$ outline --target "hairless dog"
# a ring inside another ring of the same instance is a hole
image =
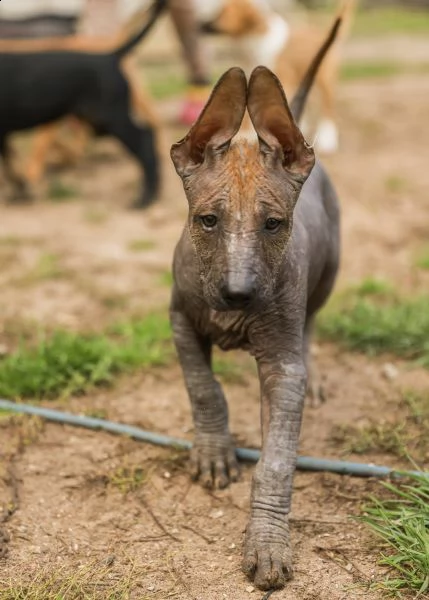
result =
[[[328,177],[295,123],[300,116],[317,69],[335,37],[340,21],[336,20],[328,38],[314,60],[289,109],[280,81],[266,67],[256,67],[247,83],[242,69],[232,67],[219,80],[203,112],[184,139],[172,146],[171,157],[182,180],[189,206],[189,216],[174,255],[174,284],[170,311],[174,337],[192,407],[196,435],[191,455],[193,477],[207,487],[225,487],[239,475],[234,445],[229,431],[226,399],[211,369],[211,348],[214,343],[225,349],[241,348],[250,352],[257,361],[261,394],[262,450],[252,481],[250,516],[245,536],[243,570],[262,590],[282,587],[293,572],[288,520],[303,406],[307,384],[309,341],[314,315],[326,300],[333,286],[339,263],[339,211],[336,195]],[[235,138],[247,109],[257,135],[257,142]]]

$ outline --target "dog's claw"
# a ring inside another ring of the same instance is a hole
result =
[[[234,447],[230,439],[229,434],[215,435],[217,434],[206,434],[198,436],[191,453],[191,476],[194,481],[199,480],[202,486],[208,489],[222,489],[228,486],[230,482],[237,481],[239,474],[239,469]]]
[[[292,561],[290,547],[287,541],[281,542],[275,542],[259,540],[253,538],[247,535],[246,539],[242,567],[243,572],[252,580],[259,589],[264,590],[279,589],[284,587],[286,583],[292,576]]]

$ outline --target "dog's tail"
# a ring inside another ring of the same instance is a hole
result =
[[[148,19],[142,27],[131,37],[114,50],[114,54],[119,58],[121,58],[133,49],[133,47],[141,41],[150,30],[155,23],[167,4],[167,0],[155,0],[150,8]]]
[[[298,122],[303,112],[308,95],[318,71],[319,67],[328,51],[336,39],[342,23],[341,17],[338,17],[335,21],[325,41],[313,59],[301,83],[290,104],[290,110],[296,122]]]
[[[339,30],[337,38],[338,42],[344,41],[348,36],[352,27],[353,20],[358,0],[341,0],[337,13],[336,17],[341,19],[341,26]]]

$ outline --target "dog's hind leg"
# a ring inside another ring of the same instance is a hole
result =
[[[132,102],[132,108],[135,113],[135,117],[138,123],[147,124],[156,128],[160,126],[160,119],[154,107],[153,102],[146,90],[140,75],[136,58],[132,55],[121,62],[121,70],[127,79],[130,90]]]
[[[159,184],[159,160],[156,147],[155,136],[153,128],[149,126],[138,126],[132,122],[128,114],[123,115],[114,114],[105,124],[105,132],[119,139],[122,143],[138,161],[144,170],[145,178],[140,195],[132,206],[134,208],[145,208],[155,201],[158,192]]]
[[[53,145],[58,129],[58,123],[51,123],[37,129],[33,139],[33,145],[31,153],[24,171],[26,181],[33,185],[39,183],[44,174],[45,169],[49,152]]]
[[[314,327],[314,316],[312,316],[307,318],[305,326],[303,342],[304,342],[304,354],[307,371],[307,400],[310,407],[316,408],[326,400],[319,371],[314,359],[314,355],[312,355],[311,340]]]
[[[87,123],[75,117],[69,116],[65,122],[66,128],[71,132],[71,136],[67,136],[67,131],[63,132],[61,127],[54,142],[54,146],[59,153],[58,161],[58,165],[62,167],[72,166],[82,157],[88,144],[91,133],[91,128]]]
[[[321,153],[328,154],[334,153],[338,150],[339,144],[339,139],[338,129],[334,118],[335,108],[334,109],[335,101],[335,82],[330,78],[321,78],[318,84],[320,95],[322,116],[318,125],[316,136],[316,147]]]
[[[5,136],[0,136],[0,156],[2,157],[4,165],[4,169],[6,177],[11,183],[14,189],[11,201],[16,203],[21,202],[28,202],[32,200],[32,196],[28,187],[27,183],[23,177],[17,173],[12,162],[12,156],[13,152],[7,139]]]

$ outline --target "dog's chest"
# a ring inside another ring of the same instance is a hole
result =
[[[220,312],[210,309],[207,312],[204,316],[203,322],[199,324],[203,334],[209,336],[212,342],[217,345],[223,350],[242,349],[246,350],[249,346],[248,331],[248,317],[240,311]]]

